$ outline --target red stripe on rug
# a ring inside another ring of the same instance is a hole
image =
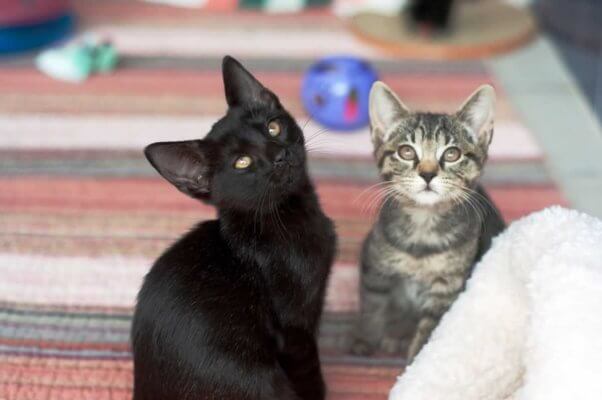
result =
[[[200,218],[209,218],[216,213],[213,208],[187,197],[162,180],[149,178],[57,178],[28,177],[24,178],[0,178],[0,210],[58,210],[108,210],[138,212],[154,211],[176,214],[180,212],[198,212]],[[488,188],[490,194],[507,220],[512,220],[529,213],[553,205],[566,205],[567,201],[556,188],[549,186],[506,186]],[[368,184],[320,181],[317,185],[317,190],[327,214],[336,219],[342,218],[368,220],[372,217],[366,210],[371,198]]]
[[[112,75],[98,75],[78,85],[61,82],[47,77],[32,69],[15,69],[3,68],[0,77],[0,94],[16,93],[21,94],[56,94],[61,96],[80,95],[154,95],[161,96],[172,95],[212,97],[225,105],[223,98],[223,85],[220,71],[195,71],[166,69],[150,70],[123,69]],[[486,74],[425,74],[405,73],[403,74],[383,74],[382,78],[403,99],[430,99],[439,103],[445,100],[456,102],[465,97],[479,85],[492,79]],[[299,98],[301,91],[302,74],[296,73],[255,71],[256,77],[282,98]]]
[[[39,349],[73,350],[100,350],[120,352],[125,352],[129,351],[129,344],[117,342],[118,343],[87,342],[83,343],[77,342],[56,340],[51,341],[47,341],[31,339],[16,339],[0,337],[0,345],[15,347],[31,347]],[[66,340],[70,339],[66,337]]]
[[[64,360],[57,358],[18,357],[0,357],[0,399],[25,399],[32,400],[54,398],[92,398],[96,400],[113,399],[130,399],[133,378],[131,361],[71,360]],[[326,365],[323,368],[331,400],[372,399],[385,399],[396,378],[402,371],[402,367]]]

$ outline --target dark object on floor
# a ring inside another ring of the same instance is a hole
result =
[[[447,32],[423,31],[421,35],[415,34],[415,30],[407,24],[414,24],[409,17],[401,18],[397,15],[383,15],[369,12],[357,14],[350,19],[349,28],[361,38],[395,56],[407,58],[438,59],[448,60],[453,59],[478,58],[510,51],[527,43],[533,38],[537,28],[533,17],[528,9],[515,7],[501,0],[465,2],[453,3],[452,20]]]
[[[602,29],[600,25],[602,18],[602,0],[575,0],[568,2],[564,0],[539,0],[534,7],[535,14],[538,18],[543,29],[550,33],[550,37],[564,59],[567,65],[575,77],[586,97],[592,106],[598,118],[602,123]]]
[[[408,9],[408,14],[411,19],[413,27],[423,34],[430,35],[446,31],[449,27],[452,14],[452,10],[454,6],[454,0],[412,0]]]
[[[541,0],[535,4],[535,11],[539,18],[543,26],[549,29],[565,39],[582,47],[586,47],[593,50],[600,51],[602,47],[602,29],[600,24],[602,20],[602,2],[599,0],[573,0],[569,2],[565,0]]]

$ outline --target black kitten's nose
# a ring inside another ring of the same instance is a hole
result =
[[[427,184],[431,183],[429,182],[438,174],[431,172],[421,172],[419,175],[424,179]]]
[[[273,162],[274,166],[278,167],[282,166],[287,163],[288,154],[286,149],[281,149],[276,155]]]

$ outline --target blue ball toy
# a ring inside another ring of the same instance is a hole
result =
[[[377,74],[370,64],[363,60],[352,56],[334,56],[324,58],[312,65],[305,75],[302,87],[302,100],[305,107],[311,117],[327,127],[343,131],[354,130],[366,126],[369,121],[369,114],[368,110],[369,94],[372,85],[377,79]]]

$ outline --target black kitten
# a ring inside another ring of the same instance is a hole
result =
[[[409,9],[410,15],[414,24],[418,27],[432,29],[437,32],[445,31],[449,26],[454,0],[413,0],[410,4]]]
[[[260,83],[233,58],[224,57],[223,74],[228,113],[214,125],[204,140],[156,143],[145,148],[145,155],[161,175],[183,192],[217,207],[219,219],[202,223],[178,241],[158,259],[146,277],[139,295],[132,328],[134,363],[134,399],[184,399],[249,400],[324,399],[325,390],[315,338],[323,306],[326,285],[335,252],[335,235],[332,222],[323,214],[306,168],[306,155],[302,131],[274,94]]]

